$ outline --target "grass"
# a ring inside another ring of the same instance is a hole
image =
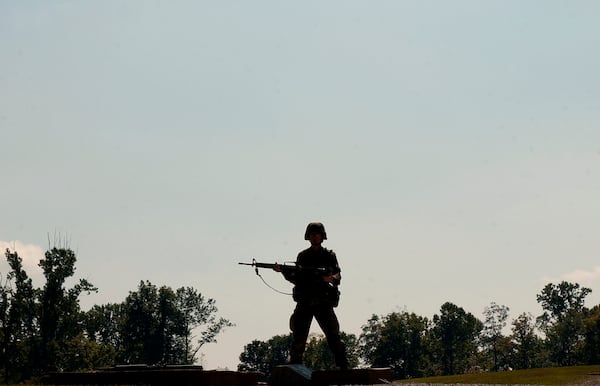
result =
[[[590,366],[580,366],[518,370],[513,371],[491,372],[472,374],[430,377],[406,380],[395,381],[395,383],[428,383],[451,384],[512,384],[545,385],[577,385],[586,384],[590,385],[595,384],[600,385],[600,365],[594,365]]]

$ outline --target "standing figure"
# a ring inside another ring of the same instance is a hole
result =
[[[295,309],[290,319],[290,326],[293,336],[293,341],[290,352],[290,364],[301,364],[311,324],[314,316],[324,333],[329,347],[334,355],[336,366],[341,369],[348,369],[348,364],[345,347],[340,337],[340,326],[333,308],[338,306],[339,296],[338,286],[341,280],[340,269],[335,253],[321,246],[327,236],[323,224],[319,222],[310,222],[306,228],[305,237],[310,243],[310,247],[300,252],[297,257],[296,263],[297,269],[282,271],[278,265],[273,268],[277,271],[282,272],[286,280],[294,284],[293,293],[293,298],[296,303]]]

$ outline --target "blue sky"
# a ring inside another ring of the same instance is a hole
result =
[[[301,2],[245,1],[113,1],[91,2],[4,1],[0,3],[0,172],[3,182],[1,191],[0,246],[18,249],[40,284],[36,261],[57,236],[78,252],[77,275],[95,283],[101,292],[82,299],[83,306],[121,301],[143,280],[173,287],[192,286],[216,301],[220,314],[236,324],[203,350],[206,368],[235,367],[244,344],[287,332],[287,322],[294,305],[291,299],[268,290],[250,270],[237,265],[237,261],[291,261],[306,244],[302,235],[308,221],[324,221],[330,238],[325,245],[337,252],[342,268],[342,300],[337,311],[344,331],[357,334],[371,315],[404,310],[431,317],[448,300],[479,317],[491,301],[511,307],[511,320],[523,312],[542,313],[534,297],[547,282],[572,281],[593,288],[587,306],[600,303],[599,229],[600,225],[600,53],[599,3],[594,1],[305,1]],[[263,277],[278,289],[290,290],[280,275],[266,271]]]

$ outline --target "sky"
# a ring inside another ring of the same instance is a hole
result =
[[[294,306],[291,298],[268,289],[243,261],[290,262],[309,244],[302,237],[309,221],[323,221],[329,237],[323,246],[335,250],[342,270],[341,301],[336,311],[343,331],[358,335],[370,317],[404,310],[431,318],[448,301],[483,319],[483,310],[493,302],[510,307],[509,322],[524,312],[537,316],[543,312],[535,297],[547,283],[574,282],[592,289],[585,302],[589,308],[600,303],[600,50],[599,2],[539,0],[292,1],[0,1],[0,247],[18,251],[37,287],[44,284],[37,263],[49,246],[66,246],[78,253],[74,281],[85,277],[100,290],[80,300],[83,310],[97,304],[121,302],[145,279],[158,286],[190,286],[217,302],[218,314],[236,324],[201,349],[204,368],[236,368],[245,344],[289,333],[288,321]],[[268,284],[286,293],[292,287],[277,272],[261,272]],[[1,279],[5,280],[8,267],[4,258],[0,263]]]

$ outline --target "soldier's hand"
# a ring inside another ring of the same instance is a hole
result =
[[[279,264],[277,263],[275,263],[273,267],[273,270],[277,272],[281,272],[281,268]]]
[[[331,275],[327,276],[323,276],[323,280],[328,283],[332,283],[335,279],[335,276],[334,275]]]

